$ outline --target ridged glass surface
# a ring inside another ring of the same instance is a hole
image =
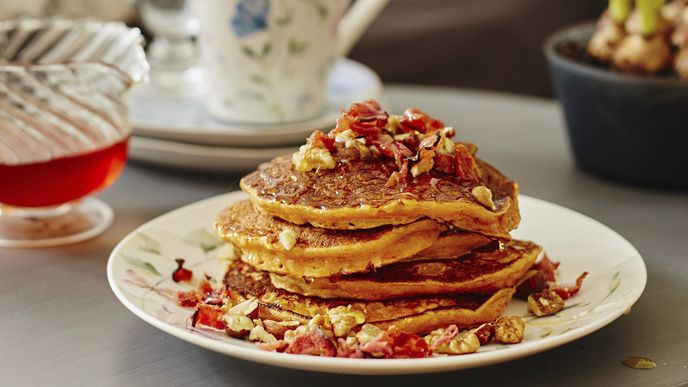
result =
[[[131,29],[121,23],[106,23],[88,20],[74,21],[62,19],[37,20],[26,19],[0,22],[0,165],[18,165],[35,163],[90,152],[120,142],[130,134],[124,94],[131,85],[146,78],[149,68],[141,45],[142,39],[139,29]]]

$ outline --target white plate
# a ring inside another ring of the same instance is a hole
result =
[[[245,172],[256,168],[260,163],[268,161],[277,156],[293,153],[298,150],[298,146],[279,148],[253,148],[217,147],[202,145],[188,144],[151,138],[132,136],[129,143],[129,157],[133,160],[155,165],[174,167],[179,169],[216,172],[226,172],[230,173]]]
[[[326,107],[322,115],[312,120],[270,125],[263,125],[225,122],[213,118],[207,111],[204,104],[204,96],[192,97],[167,96],[154,93],[144,87],[135,88],[132,92],[130,111],[130,119],[136,135],[190,143],[213,145],[226,145],[242,147],[259,147],[288,145],[300,143],[315,129],[329,129],[333,127],[342,108],[354,102],[372,98],[380,99],[382,95],[382,84],[377,74],[363,64],[344,58],[335,65],[328,81]]]
[[[565,208],[540,200],[524,196],[519,199],[523,221],[514,236],[535,241],[544,246],[551,259],[561,262],[560,273],[563,282],[572,282],[583,270],[590,273],[578,295],[567,301],[568,308],[556,315],[542,318],[528,318],[524,342],[513,345],[488,345],[471,355],[413,359],[361,359],[323,358],[261,351],[244,341],[227,337],[224,333],[187,327],[191,310],[178,307],[166,296],[186,287],[175,284],[170,275],[176,267],[174,257],[184,257],[196,274],[206,272],[218,279],[223,276],[223,263],[214,256],[220,243],[211,233],[211,223],[216,213],[230,203],[247,197],[242,192],[234,192],[195,203],[173,211],[143,225],[120,242],[110,256],[107,268],[108,282],[119,300],[131,311],[146,322],[178,338],[211,350],[256,362],[297,369],[350,374],[407,374],[468,368],[511,360],[554,348],[589,334],[609,324],[632,306],[640,296],[646,284],[646,268],[637,250],[617,233],[597,221]],[[515,299],[505,314],[526,315],[526,303]]]

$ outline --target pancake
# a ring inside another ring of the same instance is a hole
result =
[[[471,233],[442,233],[446,227],[430,219],[424,219],[400,226],[381,226],[373,229],[351,230],[329,230],[306,225],[296,225],[278,218],[264,215],[255,210],[249,201],[242,201],[233,204],[222,211],[215,220],[215,232],[224,240],[239,248],[242,260],[262,270],[298,276],[326,277],[342,273],[352,273],[365,271],[412,257],[416,259],[431,259],[441,257],[462,255],[492,241],[483,235]],[[292,246],[282,244],[279,236],[286,231],[294,238]]]
[[[352,229],[371,228],[393,224],[406,224],[427,217],[460,229],[506,239],[510,238],[509,231],[515,228],[520,220],[517,201],[518,185],[484,162],[476,158],[477,166],[481,172],[478,180],[465,180],[433,170],[408,180],[401,186],[388,186],[388,179],[397,168],[391,159],[378,159],[365,161],[352,154],[353,150],[337,145],[332,155],[337,163],[333,169],[318,169],[307,172],[299,172],[292,165],[291,156],[281,156],[259,166],[257,170],[244,177],[240,184],[242,189],[250,195],[251,200],[263,213],[281,218],[296,224],[309,223],[317,227],[332,229]],[[478,202],[471,192],[477,186],[485,186],[490,189],[495,207],[492,211]]]
[[[268,273],[256,270],[246,263],[236,260],[230,264],[224,279],[225,285],[245,297],[255,297],[259,300],[258,318],[281,321],[296,320],[305,322],[316,315],[326,315],[328,309],[343,305],[362,312],[366,315],[366,321],[383,329],[393,325],[402,330],[418,334],[425,333],[437,328],[455,324],[461,328],[473,327],[497,318],[509,303],[514,292],[514,288],[504,288],[493,293],[440,296],[415,297],[383,301],[369,301],[338,299],[326,299],[298,295],[275,288],[270,282]]]
[[[533,243],[520,241],[509,241],[502,250],[498,247],[487,249],[468,254],[458,259],[402,262],[383,267],[371,272],[351,274],[329,278],[305,278],[297,276],[270,274],[272,284],[277,288],[306,296],[315,296],[323,298],[345,298],[369,300],[382,300],[423,295],[490,292],[503,288],[515,286],[535,261],[541,251],[540,247]]]

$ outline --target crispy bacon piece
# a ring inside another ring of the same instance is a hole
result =
[[[474,334],[479,338],[480,345],[486,345],[490,343],[494,337],[495,333],[495,327],[492,322],[488,322],[481,325],[473,330]]]
[[[398,167],[401,167],[402,161],[414,155],[414,152],[408,148],[402,143],[398,141],[392,140],[389,136],[385,136],[380,139],[372,141],[372,145],[374,145],[380,149],[381,153],[386,156],[394,159]]]
[[[551,261],[545,253],[543,258],[538,262],[527,272],[523,281],[517,288],[516,292],[516,296],[522,299],[527,299],[530,294],[542,292],[550,287],[550,285],[556,281],[556,270],[560,263]]]
[[[476,164],[475,160],[466,146],[463,144],[457,143],[459,144],[455,144],[454,165],[454,172],[455,176],[465,180],[472,181],[476,181],[477,178],[473,170],[476,168]]]
[[[419,142],[416,136],[412,135],[396,140],[397,141],[401,143],[409,149],[411,150],[416,149],[418,149],[419,143]]]
[[[546,253],[545,253],[542,259],[537,263],[533,267],[533,268],[542,272],[543,276],[546,281],[552,282],[556,280],[556,271],[561,263],[557,262],[551,261]]]
[[[550,289],[557,293],[561,298],[565,300],[570,298],[579,292],[582,285],[583,281],[588,274],[587,270],[581,274],[577,279],[575,284],[571,285],[556,285],[551,287]]]
[[[360,346],[361,351],[375,355],[377,357],[381,356],[387,358],[420,358],[429,356],[433,353],[424,339],[414,334],[402,331],[392,326],[375,338]]]
[[[436,154],[434,160],[434,169],[447,174],[454,174],[455,168],[455,161],[453,156],[445,154]]]
[[[443,122],[432,117],[431,117],[419,109],[415,108],[409,108],[404,112],[400,123],[402,127],[408,130],[415,130],[421,133],[426,133],[441,129],[445,127]]]
[[[338,119],[336,128],[329,134],[338,133],[350,129],[360,136],[371,137],[373,138],[382,133],[389,117],[388,113],[382,110],[378,102],[372,99],[361,103],[355,103],[342,113]]]
[[[318,356],[323,356],[334,357],[336,354],[336,349],[330,340],[320,331],[316,330],[302,333],[294,337],[285,352],[295,354]]]
[[[358,344],[351,346],[347,344],[345,339],[341,338],[338,338],[336,353],[336,357],[347,358],[363,358],[365,354],[361,350]]]
[[[308,137],[307,144],[311,147],[317,147],[324,148],[330,151],[334,149],[335,138],[329,136],[325,134],[320,130],[316,130]]]
[[[361,351],[370,355],[377,358],[391,358],[394,352],[391,342],[383,338],[381,333],[381,335],[359,346]]]
[[[436,151],[444,136],[450,139],[455,134],[452,128],[445,129],[444,123],[415,108],[408,108],[398,120],[394,120],[394,129],[388,126],[389,116],[375,100],[368,100],[362,103],[354,103],[339,116],[336,127],[326,135],[327,141],[323,140],[323,135],[316,131],[309,140],[309,144],[323,144],[330,149],[330,141],[334,141],[336,135],[350,129],[359,138],[365,138],[364,146],[373,148],[384,156],[394,159],[398,172],[391,175],[387,183],[387,187],[394,187],[407,179],[409,170],[413,171],[414,177],[432,170],[454,175],[463,180],[476,181],[480,178],[480,171],[470,149],[466,145],[456,144],[453,148],[455,153],[438,155]],[[418,167],[413,163],[419,163]]]
[[[188,291],[178,291],[176,294],[177,304],[182,307],[195,307],[202,299],[201,294],[196,290],[190,290]]]
[[[530,294],[537,293],[541,292],[547,288],[549,283],[545,278],[543,271],[539,270],[531,269],[526,273],[522,282],[517,286],[516,293],[516,297],[526,300]]]
[[[378,121],[383,123],[383,127],[389,116],[387,112],[383,111],[379,103],[373,99],[369,99],[361,103],[353,103],[345,113],[346,114],[358,119],[358,121],[365,122]]]
[[[526,273],[525,278],[521,284],[517,287],[516,296],[523,299],[527,299],[530,294],[542,292],[547,289],[553,290],[564,300],[569,299],[579,292],[583,282],[588,273],[587,271],[581,274],[573,285],[560,285],[556,284],[556,271],[560,264],[549,259],[546,253],[543,258],[538,262]]]
[[[199,325],[210,327],[220,330],[225,330],[225,325],[223,318],[224,312],[222,308],[217,306],[203,304],[199,304],[192,318],[191,326],[195,327]]]
[[[188,282],[192,279],[193,273],[192,271],[187,269],[183,267],[185,260],[182,258],[174,259],[178,266],[177,269],[173,272],[172,277],[173,281],[178,283],[179,282]]]
[[[198,290],[204,298],[210,297],[214,292],[214,290],[211,284],[208,279],[204,279],[200,282]]]

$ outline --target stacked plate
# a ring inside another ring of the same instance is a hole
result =
[[[382,99],[382,84],[377,74],[369,68],[355,61],[343,59],[335,65],[328,81],[326,107],[320,117],[306,121],[265,125],[238,123],[217,120],[210,115],[205,107],[203,95],[188,97],[172,95],[163,97],[144,87],[133,91],[130,112],[134,134],[130,143],[130,158],[135,161],[184,169],[223,172],[245,172],[279,155],[292,153],[314,129],[328,130],[334,126],[341,109],[353,102],[370,98]]]

